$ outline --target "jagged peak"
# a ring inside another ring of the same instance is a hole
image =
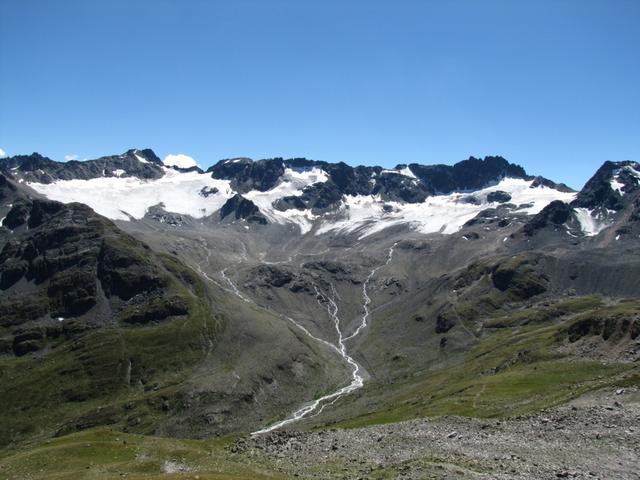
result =
[[[635,187],[640,181],[640,163],[630,160],[623,161],[605,161],[592,177],[588,180],[572,204],[575,207],[581,207],[591,209],[602,207],[612,210],[621,210],[623,207],[624,188]],[[631,173],[633,178],[623,182],[619,185],[614,185],[617,175],[624,169]]]
[[[146,160],[154,163],[159,165],[163,165],[162,161],[156,154],[152,149],[148,148],[141,149],[133,148],[135,149],[130,149],[125,152],[122,156],[139,156]]]

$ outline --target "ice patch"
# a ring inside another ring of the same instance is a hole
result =
[[[575,213],[577,218],[580,223],[583,233],[587,236],[594,236],[608,226],[602,219],[598,219],[593,216],[594,211],[584,208],[575,208]]]

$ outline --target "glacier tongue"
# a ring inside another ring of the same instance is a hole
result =
[[[421,203],[384,202],[379,196],[345,196],[340,210],[341,218],[336,221],[325,221],[317,230],[316,235],[335,231],[344,233],[359,232],[362,238],[398,224],[409,223],[420,233],[432,233],[437,232],[448,234],[457,232],[469,220],[485,209],[499,205],[486,199],[490,192],[503,191],[511,195],[511,202],[517,206],[516,212],[534,215],[538,213],[553,200],[572,201],[576,194],[572,192],[563,192],[544,186],[530,188],[533,181],[513,178],[504,178],[499,184],[471,193],[456,193],[429,197]],[[464,200],[471,195],[479,201],[474,204]]]

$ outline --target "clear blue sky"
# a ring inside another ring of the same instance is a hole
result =
[[[70,1],[0,0],[0,146],[8,155],[37,151],[58,160],[73,154],[85,159],[120,152],[131,147],[151,147],[160,155],[185,152],[205,167],[224,157],[300,156],[352,164],[451,163],[469,157],[499,154],[537,174],[580,187],[604,160],[640,159],[640,0],[469,1],[232,0],[103,0]]]

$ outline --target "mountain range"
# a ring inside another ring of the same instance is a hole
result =
[[[0,159],[0,397],[5,405],[0,416],[0,444],[11,449],[107,427],[117,431],[171,438],[204,438],[252,434],[257,437],[280,431],[362,427],[444,415],[487,418],[529,415],[604,388],[636,387],[640,378],[640,164],[634,161],[605,162],[579,192],[527,171],[501,157],[470,158],[452,165],[401,164],[392,169],[292,158],[221,160],[205,171],[196,165],[167,165],[150,149],[134,149],[88,161],[57,162],[36,153]]]

